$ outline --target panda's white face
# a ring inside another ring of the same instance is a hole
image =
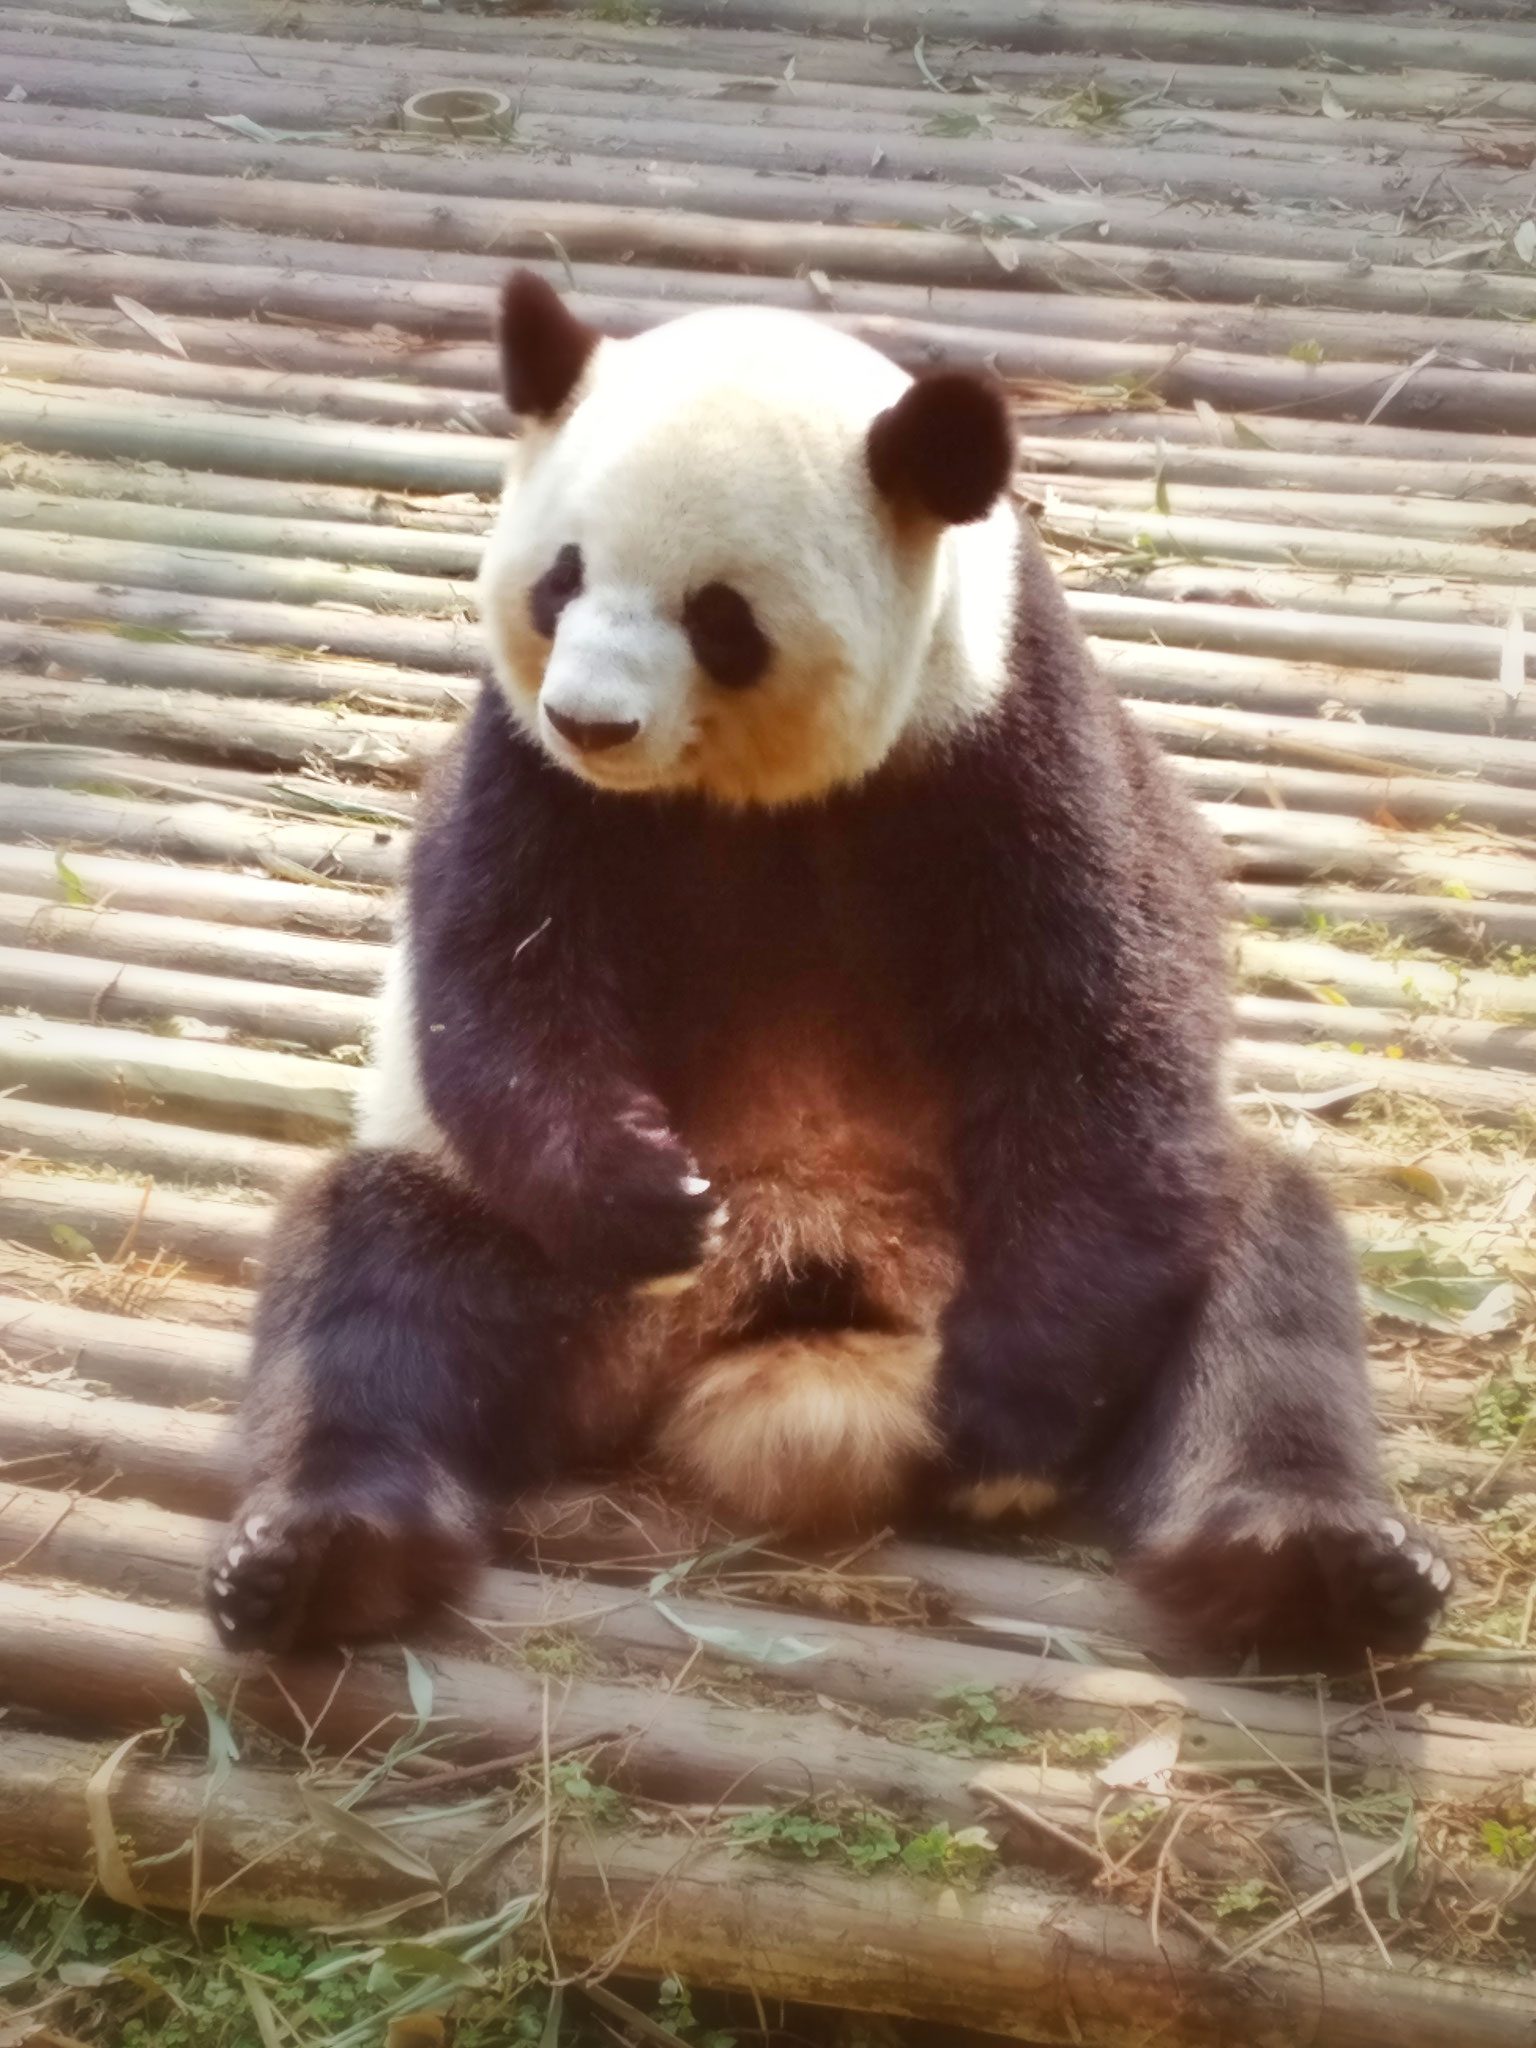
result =
[[[480,601],[496,675],[513,709],[556,761],[595,785],[614,791],[698,790],[733,805],[789,803],[865,777],[908,731],[936,732],[974,713],[1003,687],[1011,618],[1016,518],[1006,502],[970,527],[900,520],[873,485],[866,448],[871,423],[909,387],[905,373],[866,346],[793,314],[733,309],[698,314],[594,351],[571,406],[555,424],[528,424],[480,573]]]

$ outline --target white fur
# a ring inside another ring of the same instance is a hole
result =
[[[362,1147],[406,1150],[441,1159],[446,1143],[428,1108],[422,1086],[416,1037],[417,1023],[409,933],[402,910],[389,952],[372,1025],[370,1066],[359,1094],[355,1143]]]
[[[875,350],[801,315],[734,307],[698,313],[595,351],[572,411],[554,428],[532,426],[519,449],[480,573],[479,595],[496,675],[513,709],[555,759],[605,789],[701,789],[729,803],[788,803],[867,776],[908,731],[935,735],[978,714],[1002,689],[1011,624],[1016,517],[1005,499],[984,522],[951,531],[901,532],[870,480],[865,450],[869,426],[908,386],[908,376]],[[775,652],[768,674],[745,690],[722,690],[697,669],[680,619],[687,596],[713,580],[731,584],[748,599]],[[582,550],[585,588],[563,613],[552,646],[531,628],[528,592],[567,543]],[[545,714],[551,708],[584,722],[640,723],[633,742],[582,757],[559,736]]]

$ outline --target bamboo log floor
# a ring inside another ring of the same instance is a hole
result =
[[[336,1930],[311,1979],[235,1968],[229,2028],[200,2034],[132,1957],[102,1970],[0,1945],[0,2044],[138,2040],[347,2048],[523,2039],[494,2020],[537,2003],[544,2041],[715,2040],[658,1977],[726,1995],[735,2040],[1487,2048],[1536,2041],[1536,1344],[1536,5],[1519,0],[1426,10],[1150,0],[658,0],[516,8],[370,0],[12,0],[0,34],[0,1881],[98,1896],[131,1914]],[[1095,1555],[1011,1532],[889,1531],[835,1556],[717,1530],[645,1486],[525,1503],[482,1586],[419,1643],[253,1671],[220,1654],[198,1612],[197,1572],[233,1481],[229,1428],[272,1200],[348,1129],[418,776],[476,686],[472,583],[510,432],[487,337],[495,286],[514,259],[541,270],[614,335],[717,300],[799,306],[919,366],[985,362],[1010,382],[1023,435],[1018,485],[1115,685],[1164,746],[1231,856],[1239,1109],[1327,1176],[1359,1247],[1392,1478],[1457,1559],[1457,1598],[1426,1658],[1332,1687],[1193,1668]],[[430,87],[505,96],[497,133],[404,133],[402,102]],[[367,1982],[342,2025],[314,1987]]]

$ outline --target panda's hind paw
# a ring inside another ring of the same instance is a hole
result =
[[[1418,1650],[1451,1591],[1450,1567],[1417,1529],[1395,1515],[1367,1506],[1236,1494],[1212,1503],[1193,1528],[1141,1547],[1127,1562],[1130,1575],[1192,1645],[1237,1656],[1256,1653],[1269,1671],[1348,1671],[1363,1668],[1370,1656],[1402,1656]]]
[[[205,1601],[221,1646],[232,1651],[285,1651],[383,1635],[400,1628],[438,1604],[463,1583],[481,1555],[479,1517],[460,1489],[447,1482],[368,1488],[355,1483],[335,1491],[291,1492],[264,1488],[247,1501],[225,1535],[205,1577]]]

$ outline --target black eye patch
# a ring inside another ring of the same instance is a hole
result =
[[[760,679],[768,666],[772,649],[747,600],[736,590],[723,582],[712,582],[690,595],[683,609],[682,619],[696,662],[715,683],[728,688],[745,688]]]
[[[533,585],[529,594],[529,614],[535,630],[544,638],[553,638],[561,613],[572,600],[581,594],[584,584],[584,566],[580,549],[575,544],[567,544],[560,549],[553,564]]]

